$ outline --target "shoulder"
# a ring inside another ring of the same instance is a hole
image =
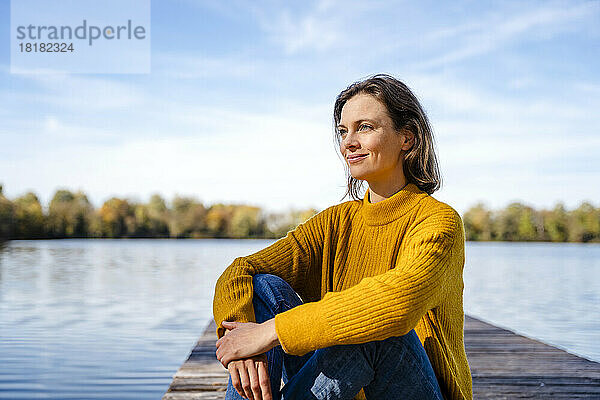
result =
[[[356,201],[346,201],[341,203],[329,206],[313,216],[311,219],[315,218],[319,220],[339,221],[340,219],[344,219],[344,217],[351,216],[359,211],[361,203]]]
[[[414,208],[411,229],[412,233],[417,233],[430,232],[439,234],[444,236],[455,237],[462,233],[463,227],[461,216],[452,206],[429,195],[423,198],[418,207]]]
[[[322,227],[333,225],[337,225],[341,221],[350,217],[359,210],[360,204],[355,201],[346,201],[341,203],[329,206],[312,216],[300,225],[307,226],[316,225]]]

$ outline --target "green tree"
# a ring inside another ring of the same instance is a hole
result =
[[[71,208],[71,217],[73,224],[69,226],[67,232],[70,237],[76,237],[80,238],[90,236],[90,227],[95,210],[87,197],[83,192],[79,191],[74,196]]]
[[[152,195],[148,204],[137,204],[133,205],[134,219],[134,237],[169,237],[168,218],[168,211],[164,199],[158,194]]]
[[[206,219],[207,215],[207,210],[202,203],[192,197],[175,196],[172,203],[170,222],[170,228],[171,236],[180,238],[189,237],[204,237],[208,235]],[[223,233],[226,222],[223,215],[217,209],[211,216],[214,230]]]
[[[23,239],[36,238],[41,238],[45,236],[45,216],[43,212],[41,204],[37,196],[33,192],[29,192],[24,195],[14,200],[14,222],[14,237]]]
[[[48,231],[51,237],[57,238],[76,237],[80,238],[89,236],[90,225],[94,212],[93,207],[84,193],[80,191],[74,193],[68,190],[60,189],[55,194],[50,202],[48,210]]]
[[[533,241],[538,239],[537,225],[537,216],[534,210],[530,207],[524,206],[520,208],[520,214],[518,218],[517,236],[517,240],[522,241]]]
[[[493,222],[493,235],[496,240],[507,241],[516,241],[518,238],[518,225],[519,223],[522,205],[519,203],[512,203],[506,208],[494,213]]]
[[[70,207],[75,197],[73,193],[65,189],[61,189],[56,191],[49,205],[48,216],[48,231],[51,237],[58,238],[62,238],[67,237],[67,231],[70,224],[72,226],[73,222],[71,219],[71,211]]]
[[[554,210],[544,212],[544,226],[547,238],[553,242],[565,242],[569,239],[568,228],[569,218],[563,203],[559,203],[552,209]]]
[[[488,241],[492,239],[492,214],[483,203],[478,203],[472,207],[464,214],[463,219],[465,230],[465,235],[467,240],[472,240],[476,241],[479,240]]]
[[[163,237],[169,237],[169,212],[165,200],[158,194],[153,194],[150,198],[149,202],[147,206],[149,221],[149,228],[152,235]]]
[[[587,242],[600,239],[600,223],[599,212],[593,205],[588,202],[583,202],[579,207],[570,213],[569,224],[569,237],[570,241],[579,242]]]
[[[3,187],[0,183],[0,240],[6,239],[10,239],[13,237],[14,219],[14,204],[3,195]]]
[[[264,222],[260,208],[256,207],[242,205],[235,207],[230,223],[229,230],[229,236],[235,238],[257,237],[264,233]]]

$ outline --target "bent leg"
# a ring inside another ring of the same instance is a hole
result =
[[[425,350],[414,329],[405,335],[396,337],[391,337],[382,341],[378,342],[373,353],[367,353],[373,356],[372,362],[378,367],[374,379],[364,390],[367,398],[413,399],[421,399],[444,400],[435,373]]]
[[[257,274],[253,276],[253,305],[255,313],[255,318],[257,323],[262,323],[272,318],[277,314],[285,311],[303,303],[299,296],[287,282],[278,276],[270,274]],[[287,354],[283,352],[281,346],[277,346],[266,352],[268,366],[268,370],[273,398],[273,400],[280,400],[281,396],[280,390],[282,375],[284,382],[288,382],[288,377],[293,376],[308,360],[313,352],[308,353],[300,357]],[[232,384],[230,376],[225,400],[236,400],[243,399],[237,392]]]
[[[443,400],[436,377],[430,363],[415,331],[413,330],[406,335],[361,344],[339,345],[316,350],[309,360],[301,369],[282,389],[282,398],[286,400],[315,399],[352,399],[363,387],[367,399],[398,399]]]

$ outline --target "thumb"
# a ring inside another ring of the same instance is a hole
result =
[[[222,325],[225,327],[229,327],[233,328],[237,326],[238,323],[235,321],[222,321]]]

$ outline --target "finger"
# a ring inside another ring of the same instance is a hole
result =
[[[225,337],[226,334],[232,331],[230,329],[226,329],[224,335],[221,337],[217,339],[216,343],[216,347],[219,347],[222,343]]]
[[[270,379],[268,372],[268,365],[266,361],[258,362],[258,375],[260,383],[262,393],[263,397],[263,400],[272,400],[272,395]]]
[[[237,324],[237,322],[233,321],[223,321],[222,324],[223,327],[227,329],[231,329],[235,327]]]
[[[231,362],[235,360],[239,360],[240,358],[235,355],[231,350],[223,348],[227,346],[221,346],[217,351],[217,356],[220,362],[225,366],[226,366]]]
[[[239,371],[242,390],[243,395],[242,393],[241,395],[251,400],[253,400],[253,396],[251,387],[250,380],[247,369],[242,361],[239,365],[238,370]]]
[[[241,385],[239,373],[237,367],[234,363],[231,363],[229,370],[228,368],[231,378],[233,387],[234,387],[240,396],[243,396],[243,390]]]
[[[222,358],[221,351],[218,347],[216,351],[215,350],[215,355],[217,359],[218,360],[223,364],[222,360],[220,359]]]
[[[257,368],[255,359],[252,358],[246,361],[247,370],[249,375],[251,388],[253,395],[255,399],[262,399],[261,387],[259,381]]]
[[[230,362],[230,360],[224,358],[226,357],[222,356],[222,352],[220,348],[216,352],[216,357],[223,366],[224,368],[228,369]]]

